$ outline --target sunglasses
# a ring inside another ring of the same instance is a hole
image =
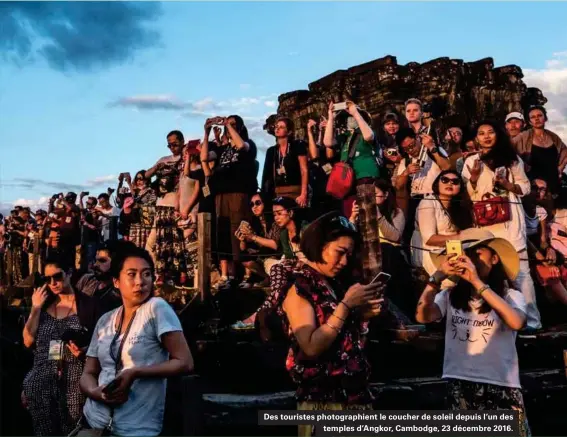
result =
[[[341,226],[347,229],[354,231],[356,231],[356,228],[353,223],[350,222],[346,217],[342,216],[337,216],[339,217],[335,217],[330,220],[330,223],[337,223]]]
[[[451,178],[443,176],[443,177],[440,178],[440,182],[444,183],[445,184],[453,184],[451,185],[457,186],[461,185],[461,179],[459,178]]]
[[[50,276],[45,275],[43,278],[48,283],[55,282],[59,282],[63,281],[64,276],[64,272],[60,271],[60,272],[54,274]]]
[[[251,208],[256,206],[260,206],[264,204],[263,203],[261,200],[255,200],[257,201],[250,202],[250,206]]]
[[[389,156],[396,156],[398,155],[398,151],[395,149],[389,149],[385,151],[386,155]]]

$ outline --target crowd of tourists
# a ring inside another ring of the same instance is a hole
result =
[[[256,147],[240,115],[206,119],[203,139],[187,141],[179,130],[166,134],[168,154],[146,169],[120,175],[117,188],[92,197],[89,193],[54,193],[45,211],[16,206],[1,224],[1,283],[4,289],[25,285],[34,288],[31,311],[23,332],[24,344],[34,350],[35,363],[24,382],[21,400],[31,414],[36,435],[92,435],[105,430],[116,435],[158,435],[161,431],[167,377],[191,372],[193,360],[174,310],[153,292],[162,285],[194,287],[197,277],[198,213],[212,214],[212,256],[220,277],[213,285],[215,292],[257,287],[269,290],[262,308],[234,324],[234,328],[256,327],[264,339],[284,338],[291,343],[285,364],[297,389],[298,409],[371,409],[373,399],[368,383],[371,370],[363,348],[376,319],[388,316],[392,326],[399,330],[446,320],[443,377],[449,380],[449,409],[513,409],[520,412],[521,435],[529,435],[520,382],[515,336],[536,334],[547,320],[540,309],[542,301],[567,306],[567,192],[563,187],[567,145],[546,127],[547,113],[541,105],[508,114],[504,120],[485,120],[472,127],[450,126],[443,131],[417,98],[406,101],[403,114],[388,112],[374,125],[372,115],[352,102],[330,103],[327,112],[307,122],[307,139],[296,138],[293,120],[281,116],[270,129],[276,140],[260,165]],[[313,433],[310,426],[300,426],[300,436]]]

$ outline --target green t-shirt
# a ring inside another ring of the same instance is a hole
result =
[[[341,151],[340,160],[345,163],[348,159],[349,151],[349,145],[352,135],[358,133],[359,135],[355,145],[352,146],[356,148],[356,152],[353,158],[352,165],[357,180],[369,177],[375,178],[379,176],[379,172],[375,156],[374,143],[370,143],[364,140],[360,129],[358,129],[353,132],[348,132],[337,136],[337,145]]]

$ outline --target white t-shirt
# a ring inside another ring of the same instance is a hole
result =
[[[161,336],[167,332],[182,331],[179,319],[169,304],[161,298],[153,297],[138,309],[122,352],[123,369],[135,367],[144,367],[159,364],[169,360],[169,353],[162,347]],[[164,413],[167,380],[163,378],[136,379],[132,385],[127,402],[115,408],[112,429],[113,435],[128,436],[158,436],[161,432]],[[108,384],[115,376],[115,364],[109,352],[110,346],[116,331],[117,317],[122,313],[120,308],[105,314],[99,319],[86,355],[96,358],[100,361],[101,370],[98,380],[99,385]],[[91,427],[100,429],[108,425],[110,418],[110,411],[108,405],[87,398],[83,413]],[[121,335],[115,345],[116,354],[123,335]]]
[[[101,235],[104,242],[110,239],[110,219],[106,217],[101,216],[99,219],[101,230]],[[119,217],[121,212],[119,208],[112,206],[106,209],[104,209],[99,206],[98,205],[97,209],[102,212],[102,213],[111,217]]]
[[[424,165],[418,173],[409,176],[411,183],[411,195],[423,195],[433,193],[432,185],[435,180],[441,171],[437,163],[428,156]],[[406,161],[404,158],[398,165],[396,173],[396,177],[399,177],[406,169]],[[440,155],[446,157],[446,153],[442,148],[438,148]],[[417,163],[418,159],[412,157],[410,163]]]
[[[521,388],[519,376],[519,369],[518,358],[515,343],[517,332],[509,328],[494,310],[483,314],[477,312],[484,300],[473,301],[474,308],[467,312],[453,308],[449,301],[449,291],[443,290],[435,296],[435,302],[446,319],[445,346],[443,372],[443,378],[451,378],[515,388]],[[522,294],[516,290],[508,289],[504,300],[514,308],[526,313],[526,303]]]

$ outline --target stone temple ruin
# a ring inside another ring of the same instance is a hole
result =
[[[278,112],[267,119],[264,128],[270,134],[276,116],[288,116],[295,122],[297,138],[306,138],[306,127],[309,117],[318,120],[321,115],[326,116],[329,101],[339,102],[349,98],[373,115],[373,128],[377,129],[384,114],[393,111],[403,115],[403,104],[408,98],[416,97],[428,105],[432,116],[440,127],[456,126],[467,127],[485,118],[495,118],[503,121],[506,114],[513,111],[521,111],[533,104],[545,104],[547,100],[539,89],[529,87],[522,81],[523,75],[521,68],[515,65],[496,67],[492,58],[486,58],[473,62],[443,57],[423,63],[411,62],[405,65],[399,65],[395,56],[387,56],[364,64],[337,71],[308,85],[309,90],[299,90],[280,95]]]

